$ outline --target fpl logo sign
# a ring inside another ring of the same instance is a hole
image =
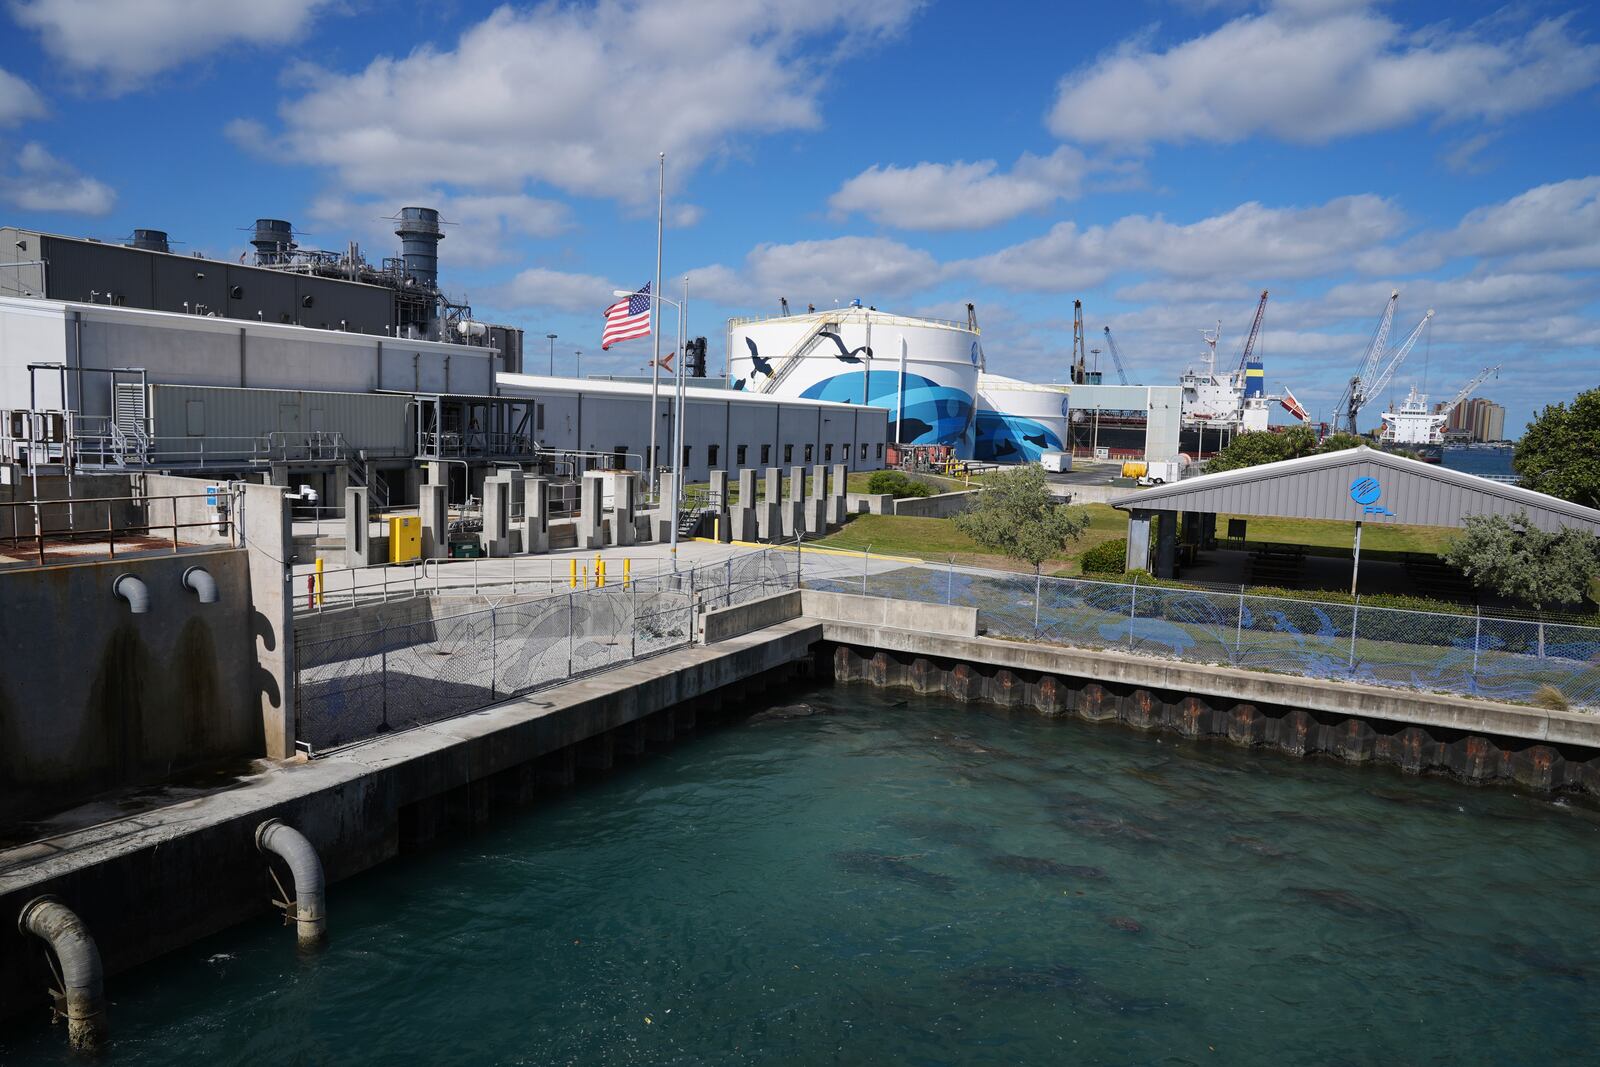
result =
[[[1372,514],[1392,516],[1396,514],[1378,503],[1382,492],[1380,481],[1372,477],[1359,477],[1350,484],[1349,494],[1352,500],[1362,507],[1363,514]]]

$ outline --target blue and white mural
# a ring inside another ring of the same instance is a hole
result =
[[[1063,451],[1067,438],[1070,401],[1066,386],[1035,385],[997,375],[981,374],[978,387],[974,458],[984,462],[1015,463],[1037,462],[1044,451]]]

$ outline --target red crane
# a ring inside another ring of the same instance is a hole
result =
[[[1263,290],[1256,311],[1253,323],[1241,356],[1238,370],[1244,370],[1255,345],[1260,332],[1268,299],[1268,291]]]

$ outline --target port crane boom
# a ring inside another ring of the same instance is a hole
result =
[[[1253,323],[1240,359],[1238,370],[1242,371],[1245,369],[1259,336],[1268,299],[1268,291],[1264,290],[1260,296]]]
[[[1346,417],[1348,433],[1358,434],[1357,421],[1361,408],[1380,391],[1381,386],[1376,385],[1379,364],[1387,348],[1387,343],[1398,301],[1399,293],[1396,288],[1391,294],[1363,359],[1361,369],[1356,376],[1352,377],[1339,405]]]
[[[1364,391],[1363,398],[1379,395],[1387,386],[1395,372],[1415,345],[1434,314],[1434,309],[1429,309],[1421,320],[1406,339],[1397,349],[1369,389]]]
[[[1112,358],[1121,385],[1126,386],[1130,384],[1120,350],[1112,335],[1110,326],[1103,327],[1107,348]]]
[[[1491,377],[1497,375],[1502,365],[1498,364],[1481,371],[1470,381],[1448,402],[1442,406],[1437,414],[1442,417],[1442,421],[1448,421],[1454,409],[1467,399],[1473,391]]]
[[[1074,300],[1073,343],[1073,360],[1070,372],[1070,379],[1073,384],[1085,384],[1087,380],[1085,354],[1085,340],[1081,300]]]

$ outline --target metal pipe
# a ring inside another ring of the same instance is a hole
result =
[[[303,834],[277,819],[269,819],[258,826],[255,837],[259,851],[280,857],[288,866],[293,880],[294,900],[281,902],[287,915],[292,914],[296,922],[298,944],[303,948],[315,947],[326,939],[326,918],[324,876],[321,863],[313,847]]]
[[[150,596],[147,585],[140,579],[132,574],[124,573],[114,580],[112,590],[114,596],[126,600],[133,615],[144,614],[149,612]]]
[[[108,1024],[103,987],[103,968],[96,945],[81,918],[50,894],[33,899],[22,908],[18,921],[19,932],[36,936],[48,944],[59,966],[60,990],[52,990],[56,1012],[67,1018],[69,1045],[76,1050],[93,1050],[102,1044],[106,1036]]]
[[[194,566],[185,570],[182,576],[182,585],[196,593],[200,604],[213,604],[219,600],[218,588],[214,578],[202,567]]]

